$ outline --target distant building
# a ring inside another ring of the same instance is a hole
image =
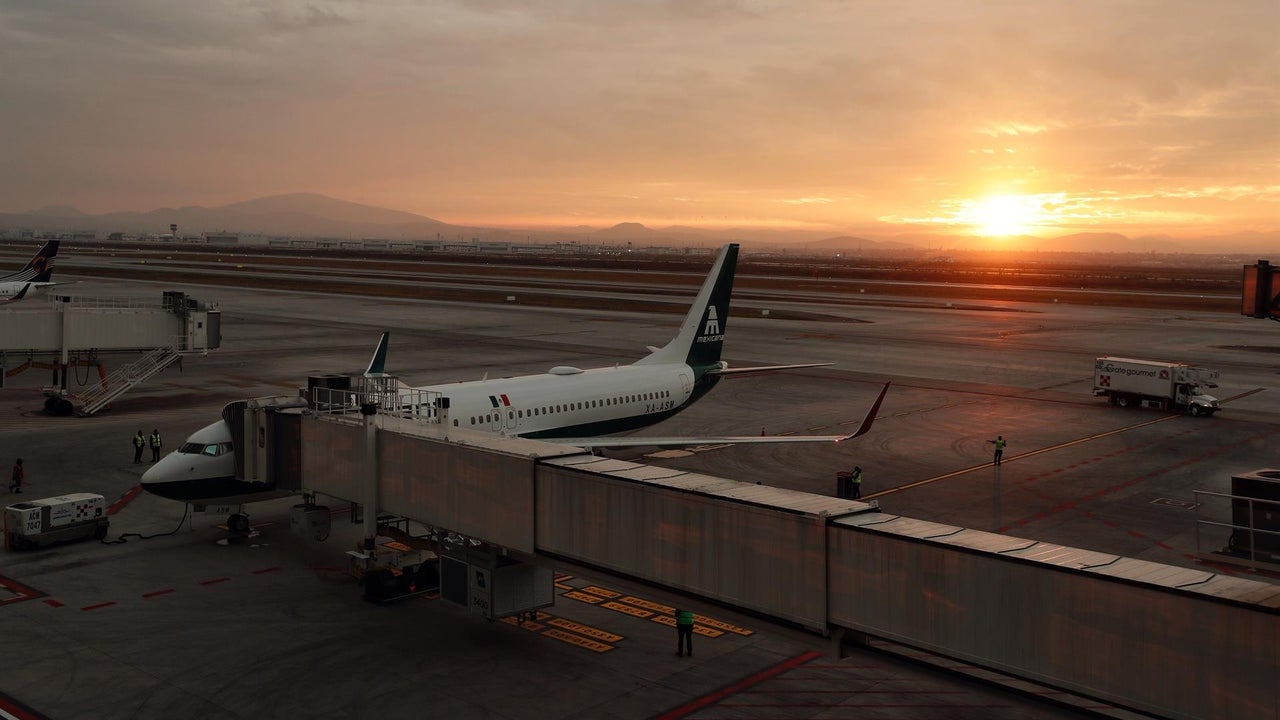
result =
[[[207,244],[222,245],[232,245],[239,244],[239,235],[235,233],[230,233],[223,232],[219,233],[206,233],[204,239]]]

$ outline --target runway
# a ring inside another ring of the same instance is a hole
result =
[[[0,555],[0,576],[34,592],[0,599],[0,647],[13,662],[0,681],[0,695],[45,717],[289,717],[734,718],[1079,717],[1078,713],[870,651],[842,660],[808,655],[823,641],[701,602],[698,613],[753,632],[699,639],[697,662],[676,663],[667,627],[562,594],[551,617],[619,638],[603,653],[546,632],[586,639],[591,634],[547,625],[538,630],[479,620],[441,601],[414,601],[383,609],[362,603],[351,580],[334,571],[360,528],[344,524],[324,545],[288,533],[289,500],[254,509],[254,519],[272,523],[253,547],[216,547],[215,517],[200,515],[176,535],[120,545],[79,544],[41,553]],[[858,422],[884,381],[894,383],[871,433],[843,444],[709,448],[676,457],[640,447],[615,456],[832,495],[837,471],[858,463],[865,472],[863,491],[887,512],[1196,568],[1197,543],[1223,541],[1196,537],[1192,490],[1226,491],[1233,473],[1280,466],[1280,334],[1272,324],[1224,313],[989,301],[982,310],[929,305],[898,307],[871,301],[857,306],[755,298],[751,314],[730,314],[725,355],[731,365],[834,362],[832,367],[724,381],[696,406],[645,432],[663,435],[830,433]],[[633,361],[674,334],[678,314],[442,302],[165,283],[129,285],[85,278],[75,286],[77,294],[158,296],[162,290],[182,290],[223,308],[223,347],[144,384],[95,418],[50,418],[39,413],[44,372],[25,372],[0,391],[0,440],[6,453],[25,457],[31,498],[85,490],[115,500],[131,490],[145,466],[133,466],[129,436],[159,428],[169,451],[233,400],[293,392],[310,375],[362,369],[383,329],[392,331],[388,369],[414,385],[543,372],[554,365],[601,366]],[[1090,395],[1093,356],[1104,354],[1183,360],[1219,369],[1224,410],[1212,419],[1116,408]],[[112,532],[168,533],[182,520],[182,507],[143,494],[113,518]],[[564,593],[601,588],[665,606],[680,600],[664,592],[565,570]],[[1001,468],[992,468],[990,439],[1001,433],[1010,442]],[[1213,565],[1212,570],[1246,575],[1239,567]],[[784,315],[803,306],[805,320]]]

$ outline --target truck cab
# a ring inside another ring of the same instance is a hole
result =
[[[1185,406],[1192,415],[1211,415],[1220,409],[1219,402],[1216,397],[1206,394],[1201,386],[1193,384],[1177,384],[1175,392],[1175,405],[1180,406]]]

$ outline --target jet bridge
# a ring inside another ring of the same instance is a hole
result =
[[[239,453],[247,453],[244,469],[272,466],[273,437],[295,448],[305,491],[360,503],[372,526],[386,513],[428,526],[440,557],[441,596],[469,603],[471,610],[492,619],[515,609],[543,606],[540,557],[575,563],[716,601],[795,627],[856,644],[878,637],[1147,714],[1173,718],[1250,717],[1278,719],[1280,588],[1258,581],[885,514],[868,504],[596,456],[574,447],[455,428],[446,396],[418,396],[388,376],[340,387],[311,387],[309,409],[289,408],[298,414],[298,433],[259,432],[247,410]],[[533,591],[526,597],[507,597],[511,588]],[[512,567],[528,576],[502,578]]]
[[[174,291],[165,291],[159,301],[139,298],[56,296],[45,304],[28,301],[0,311],[0,387],[6,378],[32,368],[53,370],[46,409],[61,414],[94,414],[133,387],[154,376],[186,355],[203,354],[220,346],[221,313],[216,306]],[[68,369],[97,368],[98,381],[72,392],[68,382]],[[102,356],[107,354],[141,354],[108,373]]]

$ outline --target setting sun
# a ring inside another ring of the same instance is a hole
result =
[[[1035,197],[1027,196],[1004,195],[987,197],[973,205],[966,214],[968,219],[975,227],[975,232],[980,235],[990,237],[1001,237],[1025,234],[1042,222],[1043,216],[1039,202]]]

